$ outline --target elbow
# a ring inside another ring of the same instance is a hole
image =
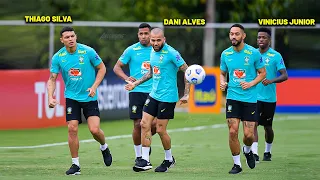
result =
[[[259,74],[263,77],[261,78],[264,79],[266,78],[266,71],[263,72]]]
[[[284,77],[284,81],[287,81],[288,80],[288,76],[287,73]]]

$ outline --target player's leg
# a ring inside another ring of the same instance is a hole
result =
[[[254,131],[256,124],[256,114],[255,116],[256,110],[256,103],[248,103],[244,102],[242,103],[243,109],[242,107],[243,131],[244,136],[243,139],[243,144],[244,142],[243,151],[246,158],[246,162],[249,168],[250,167],[251,169],[255,168],[256,161],[252,151],[251,152],[251,147],[253,143],[254,139]]]
[[[98,106],[98,102],[96,101],[89,101],[91,102],[87,102],[81,103],[83,110],[84,115],[87,120],[89,130],[96,141],[100,143],[100,148],[103,158],[104,162],[106,166],[110,166],[112,163],[112,156],[110,152],[110,150],[107,143],[106,142],[104,133],[100,127],[100,112]]]
[[[264,116],[265,121],[264,125],[265,133],[265,150],[263,160],[266,161],[271,161],[271,151],[272,145],[274,138],[274,132],[272,126],[274,115],[276,107],[276,103],[265,103],[265,118]]]
[[[172,157],[171,146],[171,139],[167,131],[167,127],[169,120],[170,119],[174,119],[174,111],[176,103],[168,103],[160,102],[158,108],[157,119],[158,117],[156,130],[160,137],[164,150],[165,156],[164,160],[161,165],[156,168],[154,172],[167,172],[169,168],[173,167],[175,164],[175,160],[173,156]]]
[[[240,120],[240,114],[241,110],[238,101],[227,99],[226,108],[226,117],[228,125],[229,131],[229,146],[233,158],[234,164],[232,168],[229,172],[229,174],[237,174],[241,172],[242,168],[240,158],[240,145],[238,137],[238,132]]]
[[[259,163],[259,158],[260,160],[258,153],[258,126],[261,125],[260,120],[260,116],[262,113],[263,107],[263,103],[260,101],[258,101],[257,104],[257,109],[255,113],[256,117],[257,121],[258,120],[255,125],[254,134],[254,141],[251,147],[251,149],[255,157],[256,161],[256,163]]]
[[[81,109],[80,105],[77,101],[70,99],[66,98],[66,119],[68,126],[68,143],[72,159],[72,164],[69,170],[65,171],[67,175],[76,175],[80,174],[80,167],[78,151],[79,151],[78,127],[79,121],[81,124]]]
[[[148,97],[146,101],[143,109],[143,113],[141,123],[140,122],[141,128],[141,134],[142,154],[142,159],[138,160],[133,168],[133,170],[137,172],[141,171],[145,171],[153,168],[150,162],[150,157],[149,152],[150,154],[150,148],[152,137],[151,129],[152,123],[157,113],[157,106],[159,102],[156,100],[150,97]]]

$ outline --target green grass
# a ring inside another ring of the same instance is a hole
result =
[[[75,177],[64,176],[64,174],[71,164],[68,145],[43,148],[29,149],[0,149],[0,179],[28,179],[33,180],[44,179],[48,180],[77,179],[146,179],[233,179],[257,179],[261,180],[302,179],[320,179],[317,169],[320,156],[318,149],[318,128],[320,124],[320,116],[309,116],[309,120],[301,116],[277,116],[278,119],[289,117],[284,120],[274,121],[275,141],[272,151],[273,155],[273,162],[261,162],[252,170],[245,165],[245,156],[241,155],[243,173],[236,175],[229,175],[228,172],[233,164],[231,155],[228,145],[228,131],[226,127],[218,128],[208,128],[196,131],[180,132],[169,133],[172,139],[172,152],[177,162],[176,166],[167,173],[156,173],[152,170],[147,172],[137,173],[132,171],[134,160],[134,152],[131,138],[114,139],[108,141],[114,160],[111,168],[103,165],[98,143],[80,143],[80,160],[82,175]],[[63,142],[67,141],[67,127],[34,130],[12,131],[0,131],[0,146],[9,146],[36,145]],[[193,115],[177,113],[176,118],[169,123],[169,129],[187,127],[204,126],[216,124],[225,124],[224,115]],[[131,134],[133,123],[129,120],[102,123],[101,127],[108,136]],[[154,136],[152,145],[153,149],[151,159],[154,168],[162,162],[164,154],[159,137]],[[91,135],[88,130],[86,124],[82,124],[79,129],[80,140],[92,139]],[[263,139],[260,139],[259,147],[259,154],[263,156],[264,144]],[[264,138],[262,128],[259,129],[260,138]],[[242,129],[239,136],[242,140]]]

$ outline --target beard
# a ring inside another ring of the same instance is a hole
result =
[[[153,46],[154,51],[158,52],[159,51],[163,48],[164,44],[163,42],[162,45],[158,46],[159,49],[154,49],[157,47]]]
[[[240,45],[242,41],[243,40],[237,41],[239,40],[232,39],[231,42],[232,46],[235,46],[236,47]]]

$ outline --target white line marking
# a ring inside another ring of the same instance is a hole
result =
[[[227,127],[227,125],[225,124],[214,124],[216,125],[206,126],[188,127],[184,128],[172,129],[168,130],[169,133],[174,132],[180,132],[197,131],[207,129],[214,129]],[[0,147],[0,149],[28,149],[43,148],[48,147],[59,146],[68,145],[68,142],[63,142],[59,143],[45,144],[40,145],[30,146],[14,146],[4,147]],[[295,120],[312,120],[319,119],[319,116],[301,116],[297,115],[299,116],[292,116],[280,117],[273,119],[276,121]],[[107,140],[122,139],[126,138],[130,138],[133,136],[130,134],[126,135],[122,135],[106,137]],[[95,142],[95,140],[93,139],[89,139],[85,140],[81,140],[78,142],[83,143]]]

